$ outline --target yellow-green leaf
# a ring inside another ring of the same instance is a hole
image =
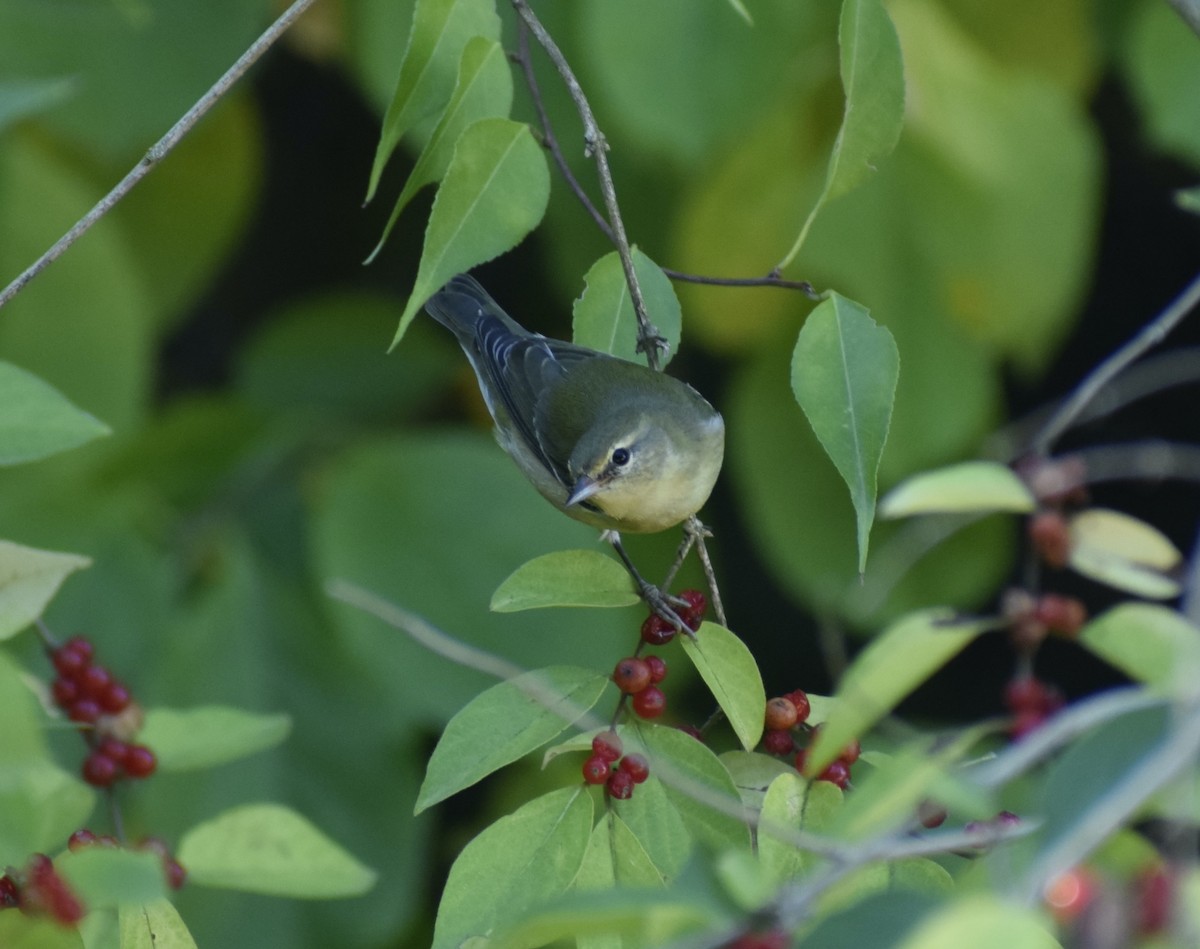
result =
[[[502,613],[557,606],[592,607],[616,607],[633,605],[639,598],[627,569],[616,560],[598,551],[585,549],[552,552],[535,558],[522,565],[499,585],[491,598],[490,609]]]
[[[73,572],[91,565],[91,560],[84,556],[40,550],[0,540],[0,640],[7,639],[39,618],[61,584]]]
[[[749,650],[737,636],[718,623],[704,622],[694,637],[681,637],[684,651],[709,687],[742,745],[748,751],[755,747],[762,735],[766,703],[765,690],[757,664]]]
[[[879,515],[885,518],[896,518],[928,513],[1003,512],[1028,513],[1036,508],[1036,501],[1029,489],[1011,469],[996,462],[970,461],[914,475],[893,488],[879,504]]]

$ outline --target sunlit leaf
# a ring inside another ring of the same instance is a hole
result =
[[[196,943],[186,925],[171,902],[165,898],[143,904],[122,904],[119,912],[121,949],[195,949]]]
[[[555,667],[530,672],[491,687],[471,701],[450,720],[431,757],[414,809],[418,813],[482,779],[487,775],[533,751],[560,734],[599,700],[608,681],[606,677],[588,670],[571,667]]]
[[[633,605],[639,598],[627,569],[616,560],[597,551],[584,549],[552,552],[533,559],[522,565],[499,585],[492,597],[490,608],[497,612],[515,612],[528,609],[551,607],[616,607]]]
[[[451,162],[437,193],[428,224],[416,282],[401,318],[392,346],[399,341],[421,305],[449,279],[516,246],[541,220],[549,197],[549,174],[544,155],[526,125],[505,119],[483,119],[469,126],[459,137]]]
[[[177,858],[187,869],[189,883],[293,898],[326,899],[361,895],[372,887],[377,876],[302,816],[283,805],[265,803],[240,805],[192,828],[180,841]]]
[[[1125,603],[1106,611],[1085,625],[1078,638],[1081,644],[1134,679],[1172,694],[1186,697],[1194,696],[1200,685],[1200,631],[1176,611],[1152,604]]]
[[[766,700],[762,678],[752,653],[736,635],[719,624],[705,621],[693,637],[681,637],[683,649],[709,687],[743,747],[748,751],[757,745],[763,731]]]
[[[1027,513],[1035,508],[1036,502],[1030,490],[1009,467],[993,462],[970,461],[914,475],[892,489],[879,504],[880,517],[895,518],[932,513],[1001,511]]]
[[[113,907],[126,902],[141,903],[164,898],[166,889],[161,856],[154,852],[94,846],[82,848],[79,852],[66,852],[55,860],[55,867],[88,908]]]
[[[208,706],[181,710],[158,708],[149,708],[139,739],[153,748],[157,756],[159,769],[163,771],[183,771],[210,767],[239,759],[275,747],[287,737],[291,729],[291,718],[283,714],[260,714],[223,706]]]
[[[573,339],[575,343],[632,361],[641,361],[646,357],[637,350],[638,325],[619,255],[614,251],[599,259],[585,275],[586,290],[573,306]],[[671,283],[658,266],[636,247],[632,250],[635,268],[650,321],[669,345],[661,364],[666,364],[678,350],[681,333],[681,309]]]
[[[1179,594],[1179,583],[1160,572],[1174,568],[1180,560],[1180,553],[1164,535],[1151,525],[1120,512],[1101,509],[1090,509],[1073,516],[1069,522],[1070,546],[1069,565],[1076,571],[1090,578],[1133,594],[1153,598],[1171,598]]]
[[[8,638],[23,629],[39,617],[62,583],[72,573],[91,565],[91,559],[79,555],[39,550],[0,540],[0,640]]]
[[[833,292],[809,316],[798,337],[793,355],[791,377],[793,390],[817,436],[850,489],[857,519],[858,565],[860,573],[865,569],[871,525],[874,521],[878,470],[890,422],[899,370],[899,356],[894,339],[886,329],[875,324],[864,307]]]

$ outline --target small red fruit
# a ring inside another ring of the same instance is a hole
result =
[[[634,753],[622,758],[618,768],[629,774],[635,784],[642,784],[649,776],[649,767],[647,759],[640,754]]]
[[[629,657],[619,661],[614,669],[612,680],[623,693],[628,694],[640,693],[650,685],[651,675],[649,667],[644,660],[634,657]]]
[[[85,828],[76,831],[69,837],[67,846],[71,852],[75,852],[97,843],[97,836],[90,830]]]
[[[789,729],[796,725],[799,717],[796,707],[788,697],[778,697],[770,699],[767,703],[765,714],[765,728],[775,730],[784,730]]]
[[[120,777],[121,769],[117,761],[97,751],[92,751],[84,761],[82,767],[82,776],[85,781],[95,787],[109,787]]]
[[[649,655],[644,660],[647,664],[650,670],[650,680],[651,684],[656,684],[662,681],[667,675],[667,664],[661,657],[654,655]]]
[[[128,749],[122,761],[126,773],[133,778],[147,778],[155,772],[157,765],[156,757],[150,748],[140,745],[131,745]]]
[[[860,742],[856,739],[846,746],[838,756],[838,760],[849,766],[853,765],[859,758],[861,754],[861,747]]]
[[[0,909],[11,908],[17,908],[20,904],[20,891],[14,879],[6,874],[0,876]]]
[[[86,654],[81,650],[73,647],[68,643],[54,650],[51,654],[51,661],[59,675],[65,678],[76,678],[90,663],[90,653]]]
[[[804,774],[807,762],[808,753],[808,749],[804,748],[799,750],[796,754],[794,760],[794,765],[798,773]]]
[[[789,754],[794,750],[794,739],[789,729],[768,729],[763,733],[762,744],[765,751],[770,754],[781,756]]]
[[[116,714],[127,708],[131,700],[130,692],[124,684],[114,680],[105,689],[100,695],[98,701],[103,711],[110,714]]]
[[[1136,901],[1137,932],[1148,935],[1165,931],[1170,925],[1176,886],[1174,876],[1166,866],[1154,866],[1138,875],[1134,881]]]
[[[79,686],[81,695],[97,701],[112,682],[112,677],[108,669],[100,665],[90,665],[75,676]]]
[[[58,874],[49,858],[41,854],[33,854],[26,868],[26,892],[22,899],[22,905],[36,906],[62,924],[73,927],[84,916],[84,907],[67,884]]]
[[[703,734],[699,728],[693,725],[687,724],[675,726],[677,729],[693,737],[694,739],[703,743],[704,739]]]
[[[585,783],[593,785],[603,784],[608,780],[611,770],[610,761],[598,754],[594,754],[586,759],[582,767],[582,772]]]
[[[186,870],[178,860],[173,857],[166,857],[164,860],[164,872],[168,886],[173,890],[177,890],[181,889],[186,881]]]
[[[670,642],[676,634],[676,629],[670,622],[656,614],[651,613],[643,623],[641,629],[641,637],[644,642],[650,645],[660,646]]]
[[[1043,894],[1046,903],[1052,914],[1062,922],[1069,922],[1077,918],[1091,903],[1097,895],[1098,889],[1095,879],[1090,872],[1083,868],[1077,867],[1058,876],[1048,884]]]
[[[791,701],[797,712],[797,724],[803,724],[808,720],[811,710],[811,704],[806,693],[802,690],[797,689],[783,696]]]
[[[1035,618],[1052,632],[1070,638],[1076,637],[1088,619],[1087,609],[1078,598],[1049,593],[1043,595],[1038,599],[1035,609]]]
[[[817,780],[826,781],[834,784],[843,790],[848,786],[850,778],[850,766],[840,760],[834,760],[817,776]]]
[[[1028,536],[1036,552],[1047,565],[1055,569],[1061,569],[1067,565],[1071,551],[1071,543],[1069,530],[1066,519],[1060,512],[1053,510],[1045,510],[1037,513],[1030,518],[1027,525]]]
[[[623,744],[619,736],[615,732],[607,731],[595,736],[592,741],[593,754],[601,757],[610,762],[615,762],[620,758],[623,752]]]
[[[79,698],[79,688],[77,682],[71,678],[64,678],[60,676],[54,680],[51,690],[54,701],[61,708],[66,709]]]
[[[917,818],[921,825],[928,829],[933,829],[942,825],[948,817],[947,810],[935,802],[927,799],[920,802],[917,809]]]
[[[666,703],[665,694],[656,686],[651,685],[634,695],[631,702],[634,712],[640,717],[646,719],[657,718],[665,711]]]
[[[99,706],[94,700],[87,698],[80,698],[71,704],[68,710],[68,717],[73,721],[87,724],[94,723],[101,716],[101,710]]]
[[[626,771],[616,769],[611,772],[606,783],[607,792],[612,797],[619,800],[629,799],[632,795],[635,782],[630,774]]]
[[[678,597],[687,604],[680,613],[680,617],[689,628],[694,631],[698,629],[707,610],[707,598],[700,590],[689,589],[681,592]]]

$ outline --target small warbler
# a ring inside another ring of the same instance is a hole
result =
[[[553,505],[571,517],[607,531],[658,532],[693,516],[709,497],[723,460],[724,424],[721,415],[689,385],[641,365],[525,330],[506,314],[472,277],[457,275],[425,304],[428,313],[455,334],[474,370],[494,423],[497,440],[537,489]],[[613,543],[625,559],[617,537]]]

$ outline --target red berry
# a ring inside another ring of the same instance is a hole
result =
[[[794,739],[789,729],[769,729],[764,732],[762,742],[763,748],[767,753],[780,756],[790,754],[794,749]]]
[[[101,710],[99,706],[94,700],[87,698],[81,698],[72,703],[68,710],[68,717],[73,721],[81,723],[93,723],[101,716]]]
[[[583,780],[588,784],[597,785],[607,782],[611,769],[610,762],[599,754],[594,754],[585,760],[582,767]]]
[[[1090,904],[1097,895],[1098,887],[1092,874],[1083,868],[1078,867],[1058,876],[1048,884],[1044,892],[1044,898],[1052,914],[1062,922],[1069,922],[1079,916]]]
[[[77,682],[73,679],[60,676],[54,680],[51,690],[55,703],[64,710],[79,698],[79,688]]]
[[[699,728],[693,725],[679,725],[675,728],[693,737],[696,741],[704,742],[703,734]]]
[[[120,843],[115,836],[108,834],[98,835],[95,843],[99,846],[112,849],[120,849]]]
[[[643,623],[641,629],[641,637],[644,642],[650,645],[661,646],[671,641],[676,634],[676,629],[670,622],[656,614],[651,613]]]
[[[157,763],[156,757],[150,748],[140,745],[131,745],[123,759],[124,769],[127,774],[134,778],[144,778],[153,774],[156,769]]]
[[[91,665],[79,673],[76,677],[82,695],[90,699],[98,700],[112,682],[112,675],[105,666]]]
[[[97,842],[97,837],[94,832],[86,828],[78,830],[71,835],[68,840],[68,847],[70,851],[76,852]]]
[[[1071,638],[1077,636],[1088,618],[1086,607],[1077,598],[1054,594],[1044,594],[1038,599],[1035,609],[1035,619],[1044,625],[1052,632]]]
[[[783,697],[791,701],[797,712],[797,723],[802,724],[806,722],[811,712],[811,705],[807,695],[803,690],[798,689],[787,694]]]
[[[13,908],[20,906],[20,893],[16,881],[6,874],[0,877],[0,909]]]
[[[634,695],[631,702],[634,712],[640,717],[646,719],[658,718],[665,710],[666,704],[665,694],[656,686],[651,685]]]
[[[121,768],[117,761],[94,750],[84,761],[82,767],[82,776],[87,783],[97,787],[107,787],[113,784],[120,776]]]
[[[784,730],[792,728],[798,722],[798,711],[790,699],[786,697],[777,697],[769,700],[766,705],[765,716],[765,728],[773,730]]]
[[[808,754],[808,749],[804,748],[799,750],[796,754],[794,760],[794,765],[797,771],[802,774],[804,773],[806,767]]]
[[[1000,812],[992,819],[992,823],[1001,828],[1009,828],[1017,826],[1021,823],[1021,818],[1016,814],[1010,811],[1005,810]]]
[[[87,638],[81,635],[76,635],[67,640],[64,646],[80,655],[84,660],[86,664],[90,664],[94,655],[94,648],[92,642]]]
[[[667,663],[660,657],[655,655],[651,655],[644,658],[650,670],[650,683],[656,684],[662,681],[667,675]]]
[[[1071,548],[1070,534],[1066,519],[1060,512],[1053,510],[1045,510],[1037,513],[1030,518],[1027,525],[1027,533],[1036,553],[1049,566],[1055,569],[1060,569],[1066,566],[1070,558]]]
[[[634,657],[629,657],[619,661],[614,669],[612,680],[623,693],[630,694],[639,693],[649,685],[651,680],[650,668],[644,660]]]
[[[131,696],[127,687],[123,683],[113,680],[100,695],[98,701],[104,712],[114,714],[121,712],[130,704]]]
[[[112,737],[106,737],[96,746],[96,751],[112,759],[119,764],[123,764],[130,748],[129,744]]]
[[[933,829],[942,825],[948,817],[947,811],[937,803],[928,799],[920,802],[917,809],[917,819],[926,829]]]
[[[844,748],[838,757],[838,760],[849,766],[853,765],[859,758],[861,754],[861,746],[859,740],[854,740]]]
[[[173,857],[168,857],[164,859],[164,871],[167,883],[170,888],[176,890],[181,889],[186,880],[186,870],[178,860]]]
[[[1175,879],[1167,867],[1155,866],[1139,874],[1134,881],[1136,900],[1136,914],[1138,933],[1148,935],[1165,931],[1171,922],[1171,912],[1175,897]]]
[[[694,589],[690,589],[680,592],[679,597],[687,604],[680,613],[680,617],[689,628],[694,631],[698,629],[707,610],[707,599],[701,591]]]
[[[592,745],[593,754],[603,758],[610,763],[616,761],[621,757],[623,750],[623,744],[619,736],[610,730],[597,735],[593,738]]]
[[[632,776],[626,771],[616,769],[611,772],[606,783],[607,791],[610,796],[619,800],[629,799],[632,795],[635,782]]]
[[[33,854],[26,869],[26,886],[28,901],[31,905],[39,907],[47,914],[59,922],[72,927],[85,915],[83,906],[64,880],[58,874],[49,858],[41,854]],[[22,905],[27,901],[23,898]]]
[[[626,756],[622,759],[619,765],[620,770],[627,772],[635,784],[643,783],[649,777],[649,767],[647,759],[642,755],[635,753]]]
[[[1047,712],[1052,704],[1052,693],[1050,688],[1040,680],[1032,676],[1022,676],[1011,680],[1005,687],[1004,698],[1006,707],[1015,714],[1028,711]]]
[[[80,651],[67,644],[60,647],[51,653],[51,661],[59,675],[65,678],[75,678],[89,665],[89,658]]]
[[[791,940],[787,932],[782,929],[771,929],[764,931],[756,931],[744,932],[731,942],[727,944],[727,949],[787,949],[791,944]]]
[[[850,775],[850,767],[844,762],[840,760],[834,760],[817,776],[817,780],[827,781],[834,784],[840,788],[845,789],[849,783]]]

